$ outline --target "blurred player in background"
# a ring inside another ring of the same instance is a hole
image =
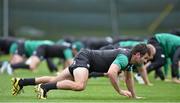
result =
[[[172,63],[171,68],[171,70],[172,82],[176,83],[180,83],[179,76],[179,72],[178,67],[179,69],[180,52],[180,37],[172,34],[166,33],[159,33],[157,34],[156,34],[151,38],[148,40],[148,43],[153,45],[156,49],[157,52],[156,53],[154,57],[151,61],[150,65],[146,65],[148,66],[146,67],[148,72],[150,72],[155,69],[159,69],[158,70],[160,73],[161,75],[162,71],[160,70],[159,70],[164,64],[165,66],[165,64],[167,60],[167,58],[170,58]]]
[[[20,41],[19,41],[14,44],[13,45],[13,46],[10,51],[11,51],[11,56],[12,54],[10,61],[11,62],[7,65],[3,65],[1,68],[1,72],[4,72],[2,71],[7,70],[8,74],[12,75],[11,74],[14,72],[12,71],[19,68],[23,69],[25,68],[29,69],[27,65],[25,63],[26,59],[30,57],[37,48],[42,45],[50,45],[55,44],[51,41],[47,40],[22,40]]]

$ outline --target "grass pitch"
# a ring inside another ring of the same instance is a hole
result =
[[[113,88],[110,83],[108,78],[93,78],[89,79],[88,84],[85,90],[81,92],[68,91],[62,90],[53,90],[49,92],[48,93],[48,98],[45,100],[38,100],[34,91],[34,86],[29,86],[24,88],[24,93],[21,94],[17,96],[12,96],[11,93],[11,78],[14,77],[34,77],[48,75],[52,75],[54,74],[50,74],[47,68],[45,63],[42,63],[38,68],[38,69],[35,73],[25,70],[17,70],[13,76],[10,76],[6,74],[0,74],[0,102],[60,102],[58,103],[69,102],[78,103],[80,102],[85,103],[89,102],[94,103],[105,103],[134,102],[180,102],[180,84],[176,84],[169,82],[165,82],[158,80],[154,80],[152,75],[153,74],[149,75],[150,79],[154,85],[155,86],[148,86],[142,85],[135,83],[135,85],[136,91],[138,96],[144,97],[145,98],[139,100],[131,99],[118,95]],[[120,84],[122,88],[126,88],[124,82],[122,81],[121,80]]]

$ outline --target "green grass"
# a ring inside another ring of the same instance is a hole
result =
[[[88,84],[85,90],[81,92],[68,91],[62,90],[53,90],[49,92],[48,93],[48,99],[46,100],[40,100],[36,98],[36,94],[34,92],[34,86],[29,86],[24,88],[25,92],[17,96],[12,96],[11,93],[11,78],[14,77],[33,77],[47,75],[53,75],[48,72],[47,68],[45,63],[42,63],[39,67],[37,71],[35,73],[25,70],[17,70],[13,76],[10,76],[6,74],[0,74],[0,102],[61,102],[59,103],[66,102],[80,102],[85,103],[83,102],[102,103],[106,103],[131,102],[180,102],[180,84],[174,84],[169,82],[165,82],[154,80],[152,75],[150,75],[150,80],[153,82],[154,86],[148,86],[142,85],[135,83],[136,93],[137,91],[138,96],[141,96],[145,98],[143,99],[137,100],[131,99],[118,95],[110,84],[109,80],[106,78],[95,78],[89,79]],[[122,88],[126,88],[124,82],[121,81],[120,84]]]

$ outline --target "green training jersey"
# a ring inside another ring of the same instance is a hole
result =
[[[69,59],[73,59],[73,54],[71,49],[69,48],[68,48],[64,50],[63,53],[66,60]]]
[[[114,64],[118,65],[120,69],[124,71],[124,70],[128,71],[132,71],[132,67],[127,67],[128,63],[129,63],[128,58],[126,55],[122,54],[118,54],[118,55],[114,61],[113,60],[113,64]]]
[[[120,43],[119,41],[119,46],[122,47],[133,47],[137,45],[138,44],[142,43],[146,43],[147,42],[139,41],[121,41]]]
[[[10,54],[14,54],[17,49],[17,43],[12,43],[14,44],[11,44],[9,51]]]
[[[55,44],[51,41],[47,40],[41,40],[43,41],[39,40],[40,41],[32,40],[27,40],[27,42],[26,40],[24,45],[25,47],[26,55],[31,56],[33,53],[37,48],[38,47],[41,45],[48,44],[46,45],[50,45]]]
[[[167,33],[157,33],[159,34],[155,34],[155,37],[160,44],[163,49],[164,52],[166,57],[171,57],[174,53],[175,52],[177,47],[180,46],[180,37],[178,36]]]

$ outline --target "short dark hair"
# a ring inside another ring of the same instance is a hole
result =
[[[139,52],[141,56],[145,55],[147,52],[149,56],[151,54],[150,50],[147,46],[146,44],[142,43],[140,44],[139,44],[133,47],[131,51],[131,54],[137,54],[135,53]]]

